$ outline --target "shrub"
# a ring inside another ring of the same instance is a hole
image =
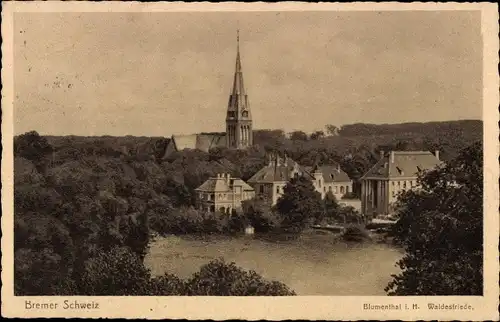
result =
[[[238,267],[233,263],[226,264],[222,259],[212,261],[201,267],[200,271],[194,274],[186,283],[188,295],[195,295],[240,296],[253,296],[262,295],[277,296],[296,295],[287,286],[279,282],[274,281],[270,282],[263,279],[260,275],[253,271],[246,271]]]
[[[360,226],[355,225],[351,226],[348,226],[344,231],[342,235],[343,240],[350,242],[362,242],[370,239],[371,238],[368,231],[362,227]]]
[[[123,247],[114,247],[108,252],[100,253],[97,257],[91,258],[85,263],[85,268],[80,282],[81,292],[86,295],[141,295],[148,294],[150,283],[150,271],[146,269],[138,255],[132,252],[129,248]]]
[[[164,275],[152,278],[149,282],[149,286],[145,295],[156,296],[183,295],[187,294],[186,293],[186,286],[184,281],[176,276],[171,274],[164,274]]]

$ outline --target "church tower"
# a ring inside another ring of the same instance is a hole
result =
[[[235,72],[232,91],[229,97],[226,120],[226,135],[227,147],[231,148],[242,149],[252,146],[253,142],[252,119],[248,97],[244,87],[242,70],[239,47],[239,29],[237,35],[237,51]]]

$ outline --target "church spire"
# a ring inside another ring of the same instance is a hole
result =
[[[244,86],[242,69],[241,64],[240,51],[240,47],[239,45],[240,41],[239,32],[239,28],[237,31],[237,50],[236,63],[234,79],[233,86],[232,94],[235,95],[245,95],[245,91]]]
[[[227,146],[233,148],[245,148],[253,144],[252,119],[248,97],[244,87],[243,76],[240,53],[240,41],[239,28],[237,31],[237,46],[236,61],[233,85],[228,104],[226,120],[226,132]]]

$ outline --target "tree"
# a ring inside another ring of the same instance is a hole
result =
[[[285,230],[293,232],[299,232],[304,228],[308,222],[314,220],[323,210],[321,196],[315,189],[311,181],[306,176],[298,176],[291,179],[288,184],[284,187],[284,193],[278,200],[276,206],[277,211],[282,215],[282,226]]]
[[[313,140],[317,140],[323,138],[325,135],[323,131],[317,131],[313,132],[310,136],[310,139]]]
[[[334,136],[338,135],[338,130],[337,126],[330,124],[329,124],[325,126],[326,129],[328,134],[332,136]]]
[[[302,131],[294,131],[290,133],[290,139],[294,141],[307,141],[308,139],[308,137],[306,133]]]
[[[483,192],[482,149],[481,143],[477,143],[462,151],[457,158],[447,164],[427,173],[421,173],[419,180],[422,189],[405,192],[400,198],[398,212],[399,219],[389,234],[404,247],[406,254],[398,263],[403,272],[393,276],[393,280],[385,290],[391,295],[482,295],[483,285],[483,207]]]
[[[335,197],[331,191],[329,191],[325,196],[324,200],[323,201],[324,209],[324,213],[325,219],[326,217],[328,221],[332,221],[335,220],[338,215],[339,207],[340,207]]]
[[[256,232],[269,232],[276,229],[280,227],[280,219],[273,210],[270,205],[270,201],[266,199],[261,196],[257,196],[250,200],[246,200],[242,202],[243,211],[248,222],[254,227]]]

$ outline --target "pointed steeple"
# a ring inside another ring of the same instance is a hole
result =
[[[232,95],[240,95],[244,96],[245,94],[242,69],[241,62],[240,54],[239,39],[239,30],[237,30],[237,51],[236,62],[234,80],[233,84]]]
[[[228,147],[237,148],[245,148],[251,146],[253,143],[252,119],[248,97],[244,87],[242,67],[240,53],[240,43],[239,30],[237,30],[237,48],[235,70],[232,90],[230,95],[227,109],[226,124],[226,138]]]

